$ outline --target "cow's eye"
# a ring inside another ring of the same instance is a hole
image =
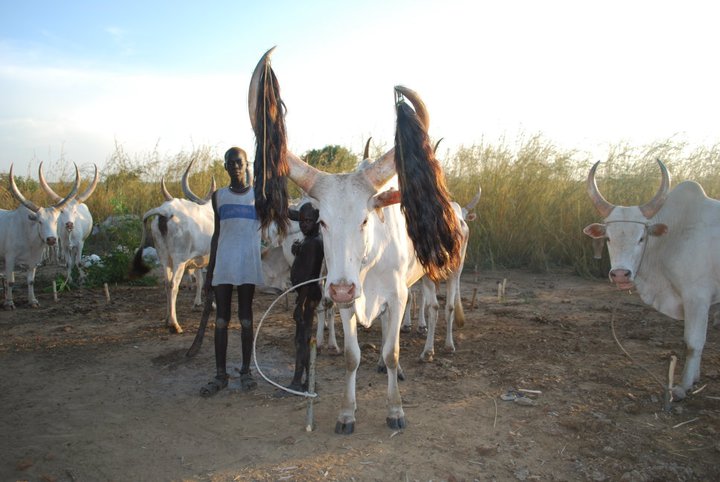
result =
[[[321,221],[320,219],[319,224],[322,229],[327,229],[327,225],[326,224],[322,219]]]
[[[368,218],[366,217],[363,221],[361,225],[362,228],[365,228],[368,222]]]
[[[642,243],[644,240],[644,235],[642,238],[641,236],[639,240],[638,243]]]

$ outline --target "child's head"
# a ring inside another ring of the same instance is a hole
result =
[[[304,235],[316,234],[318,228],[319,210],[315,209],[310,202],[306,202],[299,208],[299,222],[300,228]]]
[[[238,147],[232,147],[226,151],[224,166],[232,181],[237,182],[244,186],[250,185],[251,177],[250,166],[247,160],[247,155],[245,151]]]

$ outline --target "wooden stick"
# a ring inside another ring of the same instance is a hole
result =
[[[497,283],[497,297],[498,301],[502,301],[502,282],[498,280]]]
[[[58,300],[57,289],[55,280],[52,281],[53,298],[56,303]]]
[[[503,300],[505,297],[506,289],[506,285],[507,279],[505,278],[503,278],[502,285],[502,294]]]
[[[107,304],[108,303],[110,302],[110,295],[108,285],[107,283],[104,283],[104,290]]]
[[[473,291],[472,299],[471,300],[470,309],[473,310],[475,309],[475,302],[478,289],[476,286]]]
[[[317,341],[315,337],[312,337],[310,341],[310,358],[309,363],[308,386],[308,392],[312,394],[315,389],[315,372],[317,349]],[[305,428],[307,433],[313,431],[314,422],[313,403],[314,397],[310,396],[307,401],[306,424]]]
[[[674,374],[677,362],[677,356],[672,355],[670,361],[668,372],[668,384],[665,391],[664,402],[664,411],[670,411],[671,407],[672,400],[672,391],[674,383]]]

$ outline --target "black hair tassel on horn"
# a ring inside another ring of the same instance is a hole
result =
[[[286,234],[289,225],[287,176],[289,172],[289,166],[287,160],[287,143],[286,128],[284,119],[285,107],[280,95],[279,83],[268,62],[261,75],[256,106],[256,123],[255,127],[256,147],[254,166],[254,179],[255,209],[264,230],[274,221],[277,225],[278,232],[283,238]]]
[[[450,197],[441,167],[435,156],[426,130],[414,111],[402,98],[396,102],[397,120],[395,140],[395,161],[401,195],[401,208],[406,218],[408,234],[414,244],[415,252],[427,275],[435,282],[444,279],[460,265],[461,234],[458,222],[450,204]]]

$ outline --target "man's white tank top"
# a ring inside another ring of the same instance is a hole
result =
[[[264,285],[261,261],[261,239],[260,222],[257,218],[254,203],[254,192],[252,188],[243,194],[232,193],[229,187],[219,189],[216,193],[216,203],[220,221],[220,229],[212,282],[213,286],[224,284],[238,285],[247,284]]]

